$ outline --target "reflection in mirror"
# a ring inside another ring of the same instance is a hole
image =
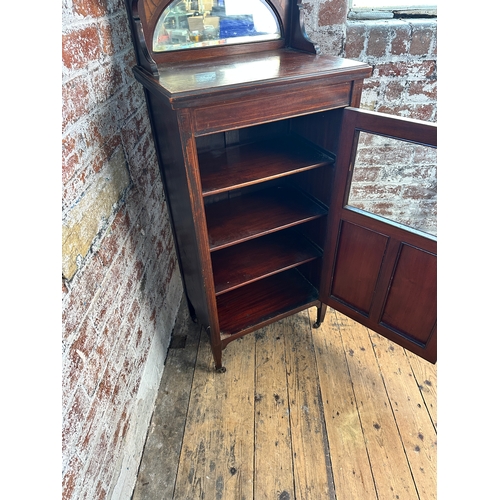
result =
[[[348,205],[424,232],[437,236],[437,149],[428,146],[424,146],[392,138],[360,132],[358,145],[348,200]]]
[[[281,34],[278,20],[274,12],[265,0],[174,0],[161,15],[156,26],[153,38],[153,52],[160,52],[201,47],[279,39]]]

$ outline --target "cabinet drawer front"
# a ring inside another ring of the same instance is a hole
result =
[[[310,86],[305,93],[304,88],[280,93],[274,93],[259,98],[245,99],[215,106],[210,106],[199,108],[194,111],[194,116],[196,135],[200,135],[247,126],[254,124],[268,122],[284,118],[295,116],[347,106],[350,104],[351,94],[351,81],[340,84],[332,85]]]

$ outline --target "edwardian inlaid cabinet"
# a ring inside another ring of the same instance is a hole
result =
[[[184,286],[192,317],[209,333],[216,368],[222,370],[222,350],[234,339],[310,306],[318,306],[318,325],[323,319],[328,305],[431,361],[436,361],[436,237],[428,232],[388,218],[352,203],[350,196],[357,147],[362,135],[386,138],[432,149],[436,147],[436,125],[359,110],[363,79],[371,75],[371,67],[361,62],[320,55],[304,33],[300,0],[126,0],[138,63],[133,72],[144,88]]]

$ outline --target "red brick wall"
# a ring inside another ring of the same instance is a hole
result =
[[[182,293],[178,267],[142,89],[134,80],[131,69],[135,62],[124,4],[122,0],[63,0],[62,64],[63,68],[62,89],[62,224],[63,228],[62,339],[62,499],[130,498],[171,332]]]
[[[406,20],[360,21],[348,23],[345,56],[365,61],[374,67],[373,76],[365,82],[361,107],[380,112],[433,122],[437,121],[437,87],[436,48],[437,20]],[[356,164],[350,202],[358,207],[417,229],[436,234],[437,228],[437,167],[435,150],[419,150],[418,154],[410,153],[407,146],[391,145],[384,145],[384,152],[377,164],[378,174],[374,175],[374,153],[372,147],[364,163],[362,154]],[[395,150],[398,161],[393,161]]]
[[[361,107],[377,111],[429,121],[437,121],[437,19],[400,19],[353,21],[347,19],[348,11],[348,0],[304,0],[306,30],[312,41],[318,45],[322,53],[341,56],[366,62],[374,67],[373,77],[365,82]]]
[[[365,82],[362,104],[363,107],[377,111],[433,122],[437,121],[437,47],[436,43],[437,27],[437,19],[421,20],[405,20],[363,21],[349,22],[347,28],[345,51],[345,57],[365,61],[374,67],[373,76]]]
[[[348,20],[348,0],[311,0],[305,3],[307,33],[324,54],[338,55],[369,63],[373,68],[373,76],[365,81],[361,103],[362,108],[389,114],[432,122],[437,122],[437,19]],[[385,153],[388,159],[396,155],[401,161],[389,166],[380,161],[374,166],[373,146],[370,146],[370,154],[361,155],[357,160],[350,198],[350,202],[359,208],[374,212],[379,215],[435,234],[437,210],[437,162],[427,154],[417,162],[416,155],[404,155],[385,146]]]
[[[354,167],[352,183],[348,201],[350,205],[433,235],[437,234],[437,184],[436,180],[437,168],[436,149],[375,135],[362,133],[360,135]]]

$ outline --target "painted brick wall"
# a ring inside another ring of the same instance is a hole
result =
[[[62,187],[62,376],[62,499],[130,498],[172,330],[182,293],[181,282],[142,89],[134,80],[131,69],[135,61],[123,0],[63,0],[62,7]]]

